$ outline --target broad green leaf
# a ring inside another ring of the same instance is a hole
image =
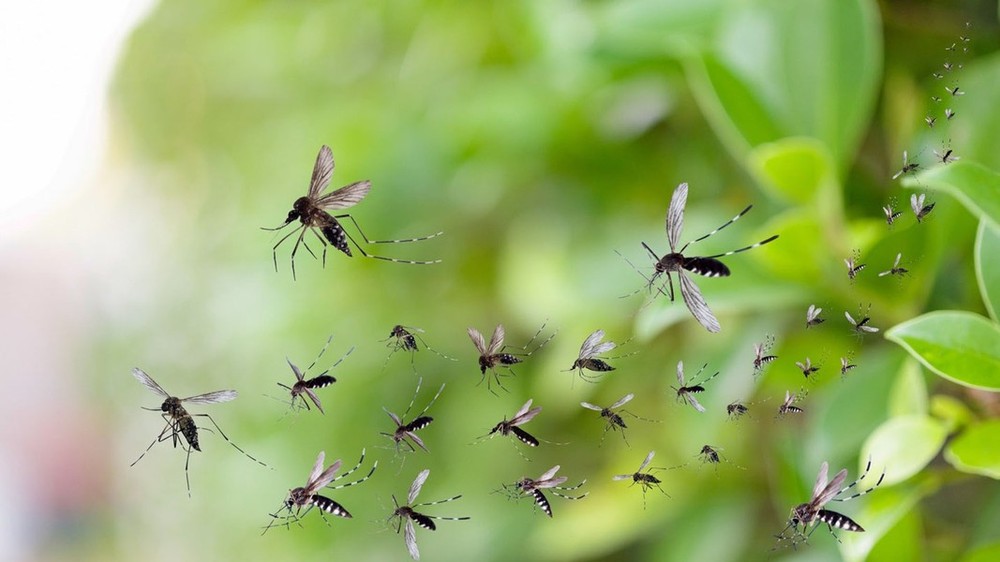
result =
[[[813,200],[822,187],[835,182],[835,174],[830,156],[823,144],[815,139],[802,137],[795,137],[759,145],[751,151],[748,158],[750,169],[756,173],[762,184],[781,197],[786,200],[798,203],[807,203]]]
[[[950,122],[949,136],[958,155],[983,164],[994,169],[1000,169],[1000,135],[995,134],[1000,128],[1000,112],[995,111],[1000,102],[1000,91],[995,87],[1000,81],[1000,53],[994,52],[987,56],[981,56],[969,61],[961,72],[960,83],[961,89],[968,94],[949,99],[949,104],[956,112],[956,118]],[[939,136],[928,131],[928,137],[934,138],[934,142],[939,142]],[[939,89],[945,95],[940,86],[935,85],[935,89]],[[970,116],[970,119],[962,119],[962,116]]]
[[[883,485],[892,485],[906,480],[921,471],[939,452],[947,436],[947,432],[943,423],[931,417],[919,415],[910,415],[891,418],[874,431],[864,443],[860,457],[862,471],[871,457],[872,471],[886,470]]]
[[[961,562],[995,562],[996,560],[1000,560],[1000,542],[996,542],[994,543],[978,547],[968,552],[961,560]]]
[[[926,188],[942,191],[951,195],[957,199],[971,212],[978,217],[990,221],[994,228],[1000,229],[1000,174],[976,162],[968,160],[962,160],[946,165],[937,165],[913,177],[906,177],[902,183],[906,187],[921,190]]]
[[[1000,479],[1000,420],[991,420],[982,423],[971,425],[949,444],[944,453],[945,459],[956,468],[965,472],[987,476],[996,479]]]
[[[1000,271],[1000,228],[981,219],[975,246],[975,260],[977,280],[984,304],[994,321],[1000,321]]]
[[[597,43],[599,49],[616,52],[679,55],[704,42],[731,0],[708,0],[697,2],[685,0],[641,0],[614,3],[594,17],[599,27]]]
[[[936,311],[909,320],[886,331],[886,338],[899,344],[928,368],[943,377],[962,385],[994,391],[1000,390],[1000,326],[976,314],[959,311]]]
[[[868,554],[879,540],[897,524],[906,514],[910,512],[920,499],[935,492],[941,485],[939,477],[925,473],[917,477],[914,483],[890,488],[882,487],[870,495],[868,500],[859,511],[851,513],[849,516],[865,528],[865,533],[839,533],[842,541],[840,549],[845,560],[859,562],[866,559]]]
[[[948,432],[953,433],[971,422],[974,418],[973,414],[965,403],[954,397],[946,395],[935,395],[931,398],[930,409],[930,414],[944,423]]]
[[[908,359],[903,363],[892,389],[889,400],[889,412],[891,416],[922,415],[927,413],[928,403],[927,388],[919,366],[914,360]]]

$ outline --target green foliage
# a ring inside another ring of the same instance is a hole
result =
[[[1000,391],[1000,327],[990,320],[971,313],[955,311],[937,311],[929,313],[895,326],[886,333],[886,338],[902,346],[923,364],[934,372],[957,383],[972,387]]]

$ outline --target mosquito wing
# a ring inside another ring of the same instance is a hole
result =
[[[516,412],[511,421],[515,420],[529,412],[533,399],[530,399]]]
[[[335,191],[320,198],[316,201],[316,205],[321,208],[327,210],[337,210],[352,207],[362,200],[369,192],[371,188],[371,182],[368,180],[363,180],[340,188]]]
[[[810,503],[816,507],[820,507],[834,498],[839,492],[841,487],[846,479],[847,473],[847,469],[841,469],[827,485],[817,494],[815,494]]]
[[[687,392],[683,395],[690,405],[700,412],[705,412],[705,408],[698,401],[691,392]]]
[[[323,408],[320,400],[317,394],[311,389],[307,387],[304,390],[306,394],[313,403],[322,414],[326,414]]]
[[[202,404],[221,403],[234,400],[238,395],[237,391],[233,390],[220,390],[212,392],[181,399],[182,402],[186,402],[194,404]]]
[[[683,361],[678,361],[676,375],[679,386],[683,388],[685,385],[685,381],[683,369]]]
[[[813,502],[815,501],[826,487],[828,480],[828,464],[825,460],[821,465],[811,496]]]
[[[411,485],[408,495],[408,504],[413,504],[422,487],[429,475],[429,469],[425,469],[419,473]]]
[[[587,402],[581,402],[582,407],[596,411],[603,412],[603,408]]]
[[[340,467],[342,463],[340,459],[337,459],[336,461],[319,474],[315,481],[311,481],[306,488],[310,494],[326,486],[332,482],[334,478],[334,475]],[[322,465],[317,465],[315,468]]]
[[[323,190],[329,185],[335,165],[332,151],[327,145],[323,145],[320,150],[317,156],[312,175],[308,192],[308,197],[315,201]]]
[[[560,468],[560,465],[556,465],[541,475],[535,482],[540,482],[552,479],[553,476],[557,473]]]
[[[655,454],[655,452],[651,450],[645,458],[636,472],[638,473],[643,471],[649,464],[652,460]]]
[[[688,192],[688,183],[680,183],[673,193],[666,218],[666,230],[668,238],[668,243],[672,252],[676,249],[683,226],[683,214],[685,209]]]
[[[488,355],[494,355],[498,353],[502,347],[505,337],[505,330],[502,324],[498,324],[495,329],[492,335],[487,349]]]
[[[307,481],[306,488],[310,488],[313,484],[318,481],[322,472],[325,459],[325,451],[320,451],[314,464],[314,466]]]
[[[483,356],[487,355],[486,345],[484,339],[482,335],[479,331],[474,328],[469,327],[468,330],[468,334],[471,340],[479,353]]]
[[[920,194],[918,198],[918,194],[911,194],[910,202],[911,204],[911,208],[915,214],[919,214],[923,206],[923,202],[925,198],[925,194]]]
[[[687,306],[698,322],[710,332],[715,333],[720,331],[721,327],[716,318],[708,306],[696,284],[685,274],[683,270],[679,270],[678,274],[682,295]]]
[[[630,401],[634,398],[634,394],[629,393],[611,405],[608,409],[614,409],[619,407]]]
[[[579,354],[579,359],[588,359],[599,353],[596,349],[598,347],[598,343],[604,338],[605,334],[603,330],[599,329],[588,336],[581,346]]]
[[[510,420],[510,424],[513,426],[521,425],[527,423],[535,417],[541,412],[542,408],[540,407],[536,407],[524,412],[520,413]]]
[[[412,519],[407,518],[404,530],[404,540],[408,551],[411,557],[415,560],[419,560],[420,556],[416,542],[415,529]]]
[[[619,474],[621,475],[616,475],[612,476],[612,480],[614,481],[618,481],[630,479],[634,479],[632,474]]]
[[[304,375],[296,365],[294,365],[286,356],[286,361],[290,367],[293,371],[298,381],[302,381],[304,379]]]
[[[139,368],[133,368],[132,373],[136,379],[153,392],[165,398],[170,398],[169,394],[152,379],[149,375]]]
[[[849,313],[848,311],[845,311],[845,316],[846,318],[852,325],[857,326],[857,323]]]

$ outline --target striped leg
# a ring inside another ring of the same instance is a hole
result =
[[[719,227],[705,235],[689,242],[677,252],[683,254],[685,249],[692,244],[706,239],[732,224],[748,212],[753,207],[750,204],[737,215]]]

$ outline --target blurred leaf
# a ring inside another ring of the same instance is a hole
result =
[[[869,457],[872,459],[872,471],[884,466],[885,474],[883,484],[890,486],[908,479],[922,470],[939,452],[947,436],[945,425],[932,417],[916,415],[891,418],[874,431],[862,446],[860,458],[861,467],[863,470]]]
[[[916,189],[928,188],[945,192],[955,197],[971,212],[977,217],[990,220],[994,228],[1000,228],[1000,174],[976,162],[964,159],[947,165],[935,166],[913,177],[906,177],[902,183],[905,187]]]
[[[961,562],[995,562],[996,560],[1000,560],[1000,542],[977,547],[967,553],[961,560]]]
[[[842,533],[841,552],[845,560],[854,561],[865,560],[875,544],[909,512],[910,512],[920,499],[936,491],[940,486],[940,478],[929,474],[923,474],[913,484],[882,489],[872,494],[870,499],[857,515],[851,517],[865,528],[865,533]]]
[[[989,390],[1000,390],[1000,328],[994,323],[976,314],[960,311],[938,311],[928,313],[895,326],[886,332],[886,338],[899,344],[927,367],[941,376],[962,385]]]
[[[812,138],[794,137],[756,146],[748,156],[749,166],[761,179],[762,185],[770,188],[774,194],[786,200],[801,204],[808,203],[814,199],[822,186],[834,182],[835,175],[830,156],[823,144]]]
[[[1000,280],[1000,229],[985,220],[981,219],[975,245],[975,260],[977,280],[984,304],[994,321],[1000,321]]]
[[[952,433],[965,426],[973,420],[974,416],[965,403],[954,397],[946,395],[935,395],[931,398],[930,409],[930,414],[945,423],[948,432]]]
[[[922,415],[927,413],[928,405],[927,388],[918,364],[913,359],[907,359],[900,370],[891,392],[889,400],[889,414],[894,417],[908,415]]]
[[[949,100],[957,116],[953,121],[951,134],[960,156],[979,162],[993,169],[1000,169],[1000,137],[995,132],[1000,129],[1000,114],[995,109],[1000,103],[1000,92],[995,85],[1000,82],[1000,54],[994,52],[987,56],[978,58],[966,64],[961,77],[961,89],[969,94]],[[973,117],[969,119],[962,119],[965,115]]]
[[[885,534],[881,540],[877,541],[867,558],[868,562],[896,562],[900,560],[919,560],[924,547],[922,543],[923,519],[919,510],[912,510],[907,513]]]
[[[828,246],[822,244],[823,232],[815,220],[797,209],[793,209],[772,218],[766,225],[767,231],[779,233],[780,239],[762,248],[755,257],[772,273],[788,280],[809,284],[823,278],[832,257],[828,252]]]
[[[949,444],[944,453],[945,459],[956,468],[965,472],[987,476],[996,479],[1000,479],[1000,420],[991,420],[982,423],[971,425]]]
[[[703,42],[705,37],[715,25],[731,0],[707,0],[700,2],[691,2],[687,0],[641,0],[614,3],[596,18],[600,27],[599,46],[604,49],[630,52],[634,51],[664,53],[672,55],[682,55]]]

